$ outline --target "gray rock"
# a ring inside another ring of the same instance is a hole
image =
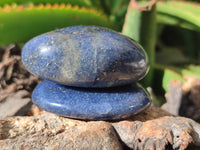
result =
[[[195,144],[195,147],[199,149],[200,141],[200,125],[194,121],[190,119],[182,117],[167,116],[160,108],[150,107],[151,113],[147,111],[128,120],[117,122],[94,121],[88,122],[64,118],[51,113],[44,113],[41,115],[34,117],[11,117],[0,120],[0,149],[5,150],[16,150],[20,149],[27,150],[33,149],[46,150],[78,150],[114,150],[131,149],[144,150],[148,149],[157,150],[175,149],[179,150],[183,150],[191,146],[191,143]]]
[[[75,149],[84,150],[122,150],[122,146],[118,139],[117,135],[114,130],[111,124],[101,121],[95,122],[91,122],[85,123],[87,122],[80,121],[59,117],[53,114],[47,113],[42,115],[35,118],[33,117],[18,117],[5,119],[0,121],[0,141],[1,149],[7,150],[26,149],[28,150],[33,149],[61,150],[77,150]]]
[[[17,92],[8,96],[6,99],[0,102],[0,119],[2,119],[6,117],[17,115],[25,115],[26,113],[30,108],[32,104],[31,99],[29,98],[23,98],[23,97],[28,95],[28,92],[24,90],[21,90]]]

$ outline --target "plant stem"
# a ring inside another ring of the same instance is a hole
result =
[[[149,57],[150,64],[150,68],[149,72],[145,78],[143,80],[144,84],[147,86],[151,85],[153,76],[153,72],[155,60],[155,54],[156,36],[156,5],[154,5],[151,10],[152,11],[143,11],[142,14],[141,22],[140,35],[140,39],[139,41],[140,43],[146,51]]]
[[[153,5],[152,9],[149,11],[140,11],[132,6],[132,3],[130,2],[127,12],[124,25],[123,28],[122,33],[134,39],[140,43],[146,51],[149,57],[150,65],[150,70],[148,74],[143,80],[142,82],[143,82],[145,86],[150,86],[152,81],[153,75],[153,68],[155,60],[155,53],[156,33],[156,5]]]

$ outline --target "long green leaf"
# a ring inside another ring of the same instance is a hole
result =
[[[158,2],[157,7],[157,11],[158,23],[173,25],[175,25],[186,28],[194,30],[200,31],[200,4],[192,2],[180,1],[176,1],[172,0],[174,1],[164,1]]]
[[[84,7],[88,7],[90,6],[87,2],[86,0],[0,0],[0,6],[10,5],[14,4],[21,5],[27,5],[34,4],[32,5],[47,4],[60,4],[64,3],[65,4],[69,4],[73,6],[77,5],[81,7],[84,6]]]
[[[177,26],[183,28],[192,30],[196,31],[200,31],[200,27],[197,26],[191,23],[185,21],[185,20],[172,16],[161,13],[157,13],[157,23],[160,24],[175,26]]]
[[[72,7],[69,5],[48,5],[44,6],[42,5],[40,6],[27,7],[19,6],[14,7],[8,6],[0,9],[0,44],[7,44],[15,42],[15,43],[20,42],[24,42],[33,37],[37,35],[54,29],[59,28],[76,25],[96,25],[108,27],[115,28],[113,24],[109,21],[107,17],[101,14],[94,10],[90,9],[76,7]]]

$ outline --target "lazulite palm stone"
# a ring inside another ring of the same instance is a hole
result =
[[[121,34],[106,28],[91,26],[75,26],[53,31],[36,37],[25,44],[22,53],[22,62],[27,69],[34,74],[44,79],[48,79],[52,81],[70,86],[85,87],[109,87],[123,85],[138,81],[144,77],[147,72],[149,65],[148,59],[146,54],[142,47],[133,40]]]
[[[104,88],[86,88],[68,87],[48,80],[44,80],[35,88],[32,97],[33,101],[38,107],[47,111],[62,115],[67,117],[74,118],[90,120],[113,120],[126,118],[139,112],[143,110],[148,107],[150,103],[148,94],[144,90],[140,85],[128,85],[120,87]]]

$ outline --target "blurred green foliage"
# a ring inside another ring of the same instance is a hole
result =
[[[61,0],[57,1],[53,0],[0,0],[0,44],[4,45],[15,42],[16,43],[23,43],[37,35],[54,29],[68,26],[84,24],[85,25],[96,25],[108,27],[123,33],[139,42],[146,50],[150,58],[151,67],[149,75],[142,81],[145,86],[151,86],[156,95],[163,96],[164,93],[168,91],[168,85],[171,80],[174,79],[184,82],[184,76],[193,76],[200,79],[200,8],[200,0],[193,0],[177,1],[173,0],[159,1],[148,11],[140,11],[131,5],[129,0]],[[137,2],[143,5],[146,1],[140,1]]]

